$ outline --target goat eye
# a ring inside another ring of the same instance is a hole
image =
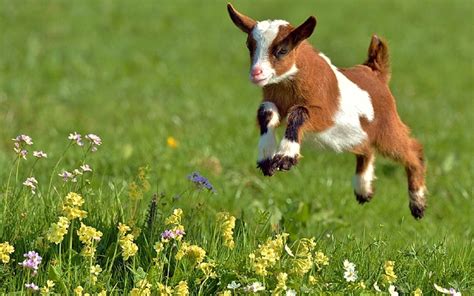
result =
[[[277,49],[277,50],[274,55],[278,58],[282,58],[284,56],[288,53],[288,49],[286,48],[281,48]]]

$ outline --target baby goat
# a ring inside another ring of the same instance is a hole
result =
[[[258,147],[258,166],[266,176],[272,176],[277,170],[288,170],[297,163],[300,156],[300,145],[304,134],[314,139],[318,145],[338,152],[349,151],[356,155],[356,172],[353,183],[356,198],[361,204],[369,201],[373,195],[373,188],[375,151],[399,162],[405,166],[408,181],[409,203],[412,215],[416,218],[422,218],[426,205],[425,168],[422,145],[410,135],[409,128],[402,122],[397,113],[395,101],[388,86],[390,78],[390,70],[387,44],[374,34],[369,47],[368,58],[364,64],[345,69],[335,67],[328,57],[314,49],[306,39],[312,34],[317,20],[312,16],[296,28],[282,20],[257,21],[236,11],[230,3],[227,7],[231,19],[238,28],[247,34],[247,45],[251,57],[250,79],[253,83],[263,88],[263,101],[258,109],[257,116],[261,134]],[[275,130],[283,117],[287,119],[286,132],[277,150],[275,139]]]

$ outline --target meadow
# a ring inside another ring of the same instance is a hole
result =
[[[376,33],[388,40],[391,53],[392,71],[391,89],[397,99],[398,113],[424,145],[427,160],[428,210],[420,222],[410,216],[404,168],[380,157],[376,160],[376,197],[363,207],[357,203],[350,185],[356,162],[352,155],[317,150],[308,143],[304,144],[302,161],[292,171],[265,178],[256,168],[258,133],[255,116],[262,92],[248,81],[248,56],[244,36],[229,20],[224,1],[16,1],[0,0],[0,294],[33,293],[71,295],[123,294],[144,295],[237,295],[248,293],[284,295],[370,295],[374,294],[433,295],[440,292],[474,294],[473,212],[474,164],[473,118],[474,76],[472,52],[474,48],[473,26],[474,4],[469,0],[434,1],[235,1],[235,8],[257,19],[284,19],[296,24],[315,14],[319,22],[310,41],[338,66],[347,67],[364,61],[371,34]]]

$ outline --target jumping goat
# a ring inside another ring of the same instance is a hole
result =
[[[251,57],[250,79],[253,83],[263,88],[263,100],[257,112],[257,119],[260,129],[257,165],[266,176],[271,176],[277,171],[287,171],[298,162],[300,155],[300,146],[304,135],[311,138],[321,147],[331,149],[337,152],[348,151],[356,155],[356,170],[353,182],[355,196],[361,204],[370,201],[374,193],[373,188],[375,151],[399,162],[405,167],[408,181],[409,205],[412,215],[418,219],[423,217],[426,205],[425,168],[422,145],[415,139],[411,137],[409,129],[401,120],[397,112],[395,100],[389,88],[390,72],[388,49],[387,44],[374,34],[368,50],[368,57],[365,63],[349,68],[338,68],[332,64],[329,58],[312,47],[306,39],[312,34],[316,25],[316,17],[310,16],[306,21],[296,28],[284,20],[273,20],[257,21],[235,10],[232,4],[227,4],[228,12],[233,23],[247,35],[247,46]],[[275,137],[275,131],[284,117],[288,121],[284,137],[277,148]]]

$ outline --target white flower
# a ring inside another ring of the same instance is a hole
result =
[[[390,295],[391,296],[397,296],[400,294],[396,291],[396,287],[394,285],[390,285],[388,289],[388,291]]]
[[[82,175],[84,173],[78,169],[74,169],[73,174],[77,176],[80,175]]]
[[[261,282],[255,282],[250,285],[244,288],[245,291],[250,292],[256,292],[265,290],[265,288]]]
[[[76,132],[72,133],[70,133],[68,139],[69,139],[75,142],[78,146],[82,146],[84,145],[82,141],[82,136]]]
[[[435,289],[440,292],[444,294],[446,294],[454,296],[460,296],[462,295],[461,292],[456,291],[454,288],[450,288],[449,290],[445,288],[441,287],[436,284],[434,284]]]
[[[242,284],[235,282],[237,281],[232,281],[231,283],[227,285],[227,288],[230,289],[236,289],[240,287],[241,285]]]
[[[102,141],[100,137],[94,134],[88,134],[84,137],[89,140],[92,146],[91,151],[93,152],[97,151],[97,147],[95,146],[100,146],[102,143]]]
[[[33,151],[33,156],[34,156],[38,158],[47,158],[47,154],[42,151]]]
[[[12,140],[17,143],[23,142],[28,145],[32,145],[33,144],[32,139],[32,138],[26,135],[22,135],[24,134],[20,135],[13,139]]]
[[[286,244],[285,243],[284,249],[289,256],[294,257],[295,257],[292,251],[288,245]]]
[[[380,288],[379,287],[377,282],[376,281],[373,285],[374,289],[378,292],[382,292]]]
[[[83,164],[85,165],[81,165],[80,168],[81,168],[83,172],[92,172],[92,171],[91,167],[87,164]]]
[[[38,183],[38,181],[33,177],[28,177],[23,183],[26,187],[30,187],[32,193],[35,194],[35,191],[37,187]]]
[[[63,171],[62,173],[58,174],[58,176],[62,177],[65,182],[69,181],[70,178],[72,182],[76,182],[74,180],[75,178],[73,174],[67,171]]]
[[[345,261],[344,259],[343,265],[345,270],[344,275],[345,280],[348,282],[355,282],[357,279],[357,272],[355,269],[355,264],[350,262],[346,259]]]
[[[296,291],[292,289],[288,289],[285,294],[285,296],[296,296],[297,294],[297,292]]]

